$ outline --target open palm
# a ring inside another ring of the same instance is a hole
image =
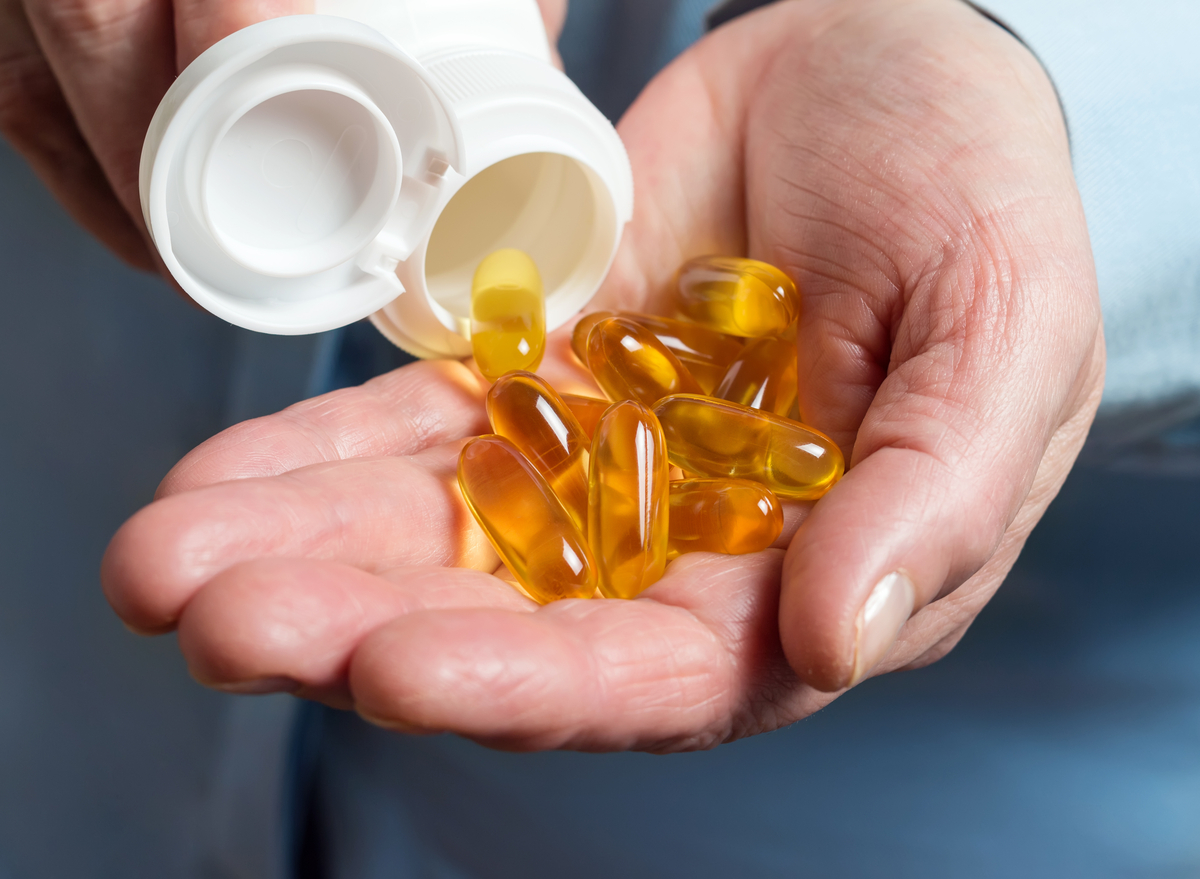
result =
[[[705,252],[745,253],[781,266],[800,283],[805,309],[798,340],[801,407],[806,420],[838,440],[852,465],[845,478],[812,509],[793,505],[780,546],[751,556],[684,555],[637,601],[565,601],[538,608],[492,574],[499,563],[456,492],[453,472],[462,438],[487,431],[481,382],[461,363],[425,362],[230,429],[192,452],[164,481],[159,499],[121,528],[106,556],[102,577],[111,603],[130,625],[147,633],[179,628],[181,646],[199,681],[243,693],[288,690],[358,711],[373,722],[405,730],[451,730],[501,747],[670,750],[703,747],[785,725],[817,709],[868,674],[931,662],[949,650],[998,586],[1082,446],[1102,385],[1103,347],[1090,251],[1054,92],[1033,58],[1016,41],[956,0],[791,0],[746,17],[710,35],[655,79],[620,125],[634,166],[639,205],[596,307],[667,311],[671,274],[684,259]],[[567,391],[587,382],[560,332],[539,372]]]

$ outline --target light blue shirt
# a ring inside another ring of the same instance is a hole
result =
[[[1043,62],[1059,91],[1071,136],[1073,162],[1092,241],[1105,323],[1108,371],[1102,408],[1089,451],[1092,460],[1200,471],[1200,429],[1200,394],[1200,61],[1200,5],[1192,0],[1157,0],[1141,3],[1076,0],[989,0],[981,4],[1018,34]]]

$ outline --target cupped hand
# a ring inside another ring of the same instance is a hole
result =
[[[109,600],[131,626],[149,632],[179,628],[181,646],[198,680],[238,692],[286,690],[355,709],[374,722],[401,730],[452,730],[501,747],[668,750],[701,747],[790,724],[869,675],[934,661],[953,646],[1002,580],[1082,446],[1103,382],[1103,345],[1091,257],[1057,98],[1036,61],[1014,39],[956,0],[788,0],[741,19],[706,37],[652,83],[619,126],[633,161],[639,203],[597,307],[667,310],[671,274],[684,259],[704,252],[747,253],[785,268],[803,290],[804,312],[797,341],[804,418],[840,442],[852,467],[811,511],[793,506],[781,547],[751,556],[684,555],[636,601],[566,601],[538,608],[493,575],[498,563],[454,488],[454,462],[463,437],[486,431],[481,384],[459,363],[423,363],[231,429],[195,450],[166,478],[157,501],[121,528],[105,559],[103,577]],[[559,334],[541,371],[560,384],[584,381]]]

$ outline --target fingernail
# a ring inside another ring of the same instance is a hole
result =
[[[881,661],[894,644],[902,627],[912,614],[915,598],[914,586],[909,577],[902,571],[895,571],[885,576],[876,584],[859,613],[856,624],[856,640],[853,672],[848,686],[855,686]]]
[[[217,684],[215,688],[226,693],[244,695],[259,695],[273,693],[293,693],[300,688],[300,683],[288,677],[270,677],[240,682]]]

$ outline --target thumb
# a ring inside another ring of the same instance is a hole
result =
[[[176,60],[178,69],[182,70],[202,53],[218,41],[247,26],[270,19],[289,15],[313,13],[315,0],[192,0],[175,0]]]
[[[899,637],[905,644],[886,664],[897,667],[916,660],[970,622],[944,601],[925,608],[975,576],[985,602],[1012,565],[1027,535],[1062,484],[1087,434],[1102,388],[1104,351],[1088,274],[1080,282],[1048,285],[1020,294],[980,296],[997,320],[967,323],[991,328],[1007,324],[1007,333],[955,331],[959,338],[928,343],[917,355],[895,367],[880,388],[859,429],[848,474],[818,503],[790,545],[784,567],[780,614],[781,638],[790,663],[805,682],[830,692],[857,684],[890,654]],[[1014,312],[1031,312],[1014,301],[1045,297],[1077,304],[1055,321],[1057,333],[1038,332],[1039,321],[1016,317]],[[916,611],[922,620],[904,629]],[[983,602],[967,601],[976,610]]]

